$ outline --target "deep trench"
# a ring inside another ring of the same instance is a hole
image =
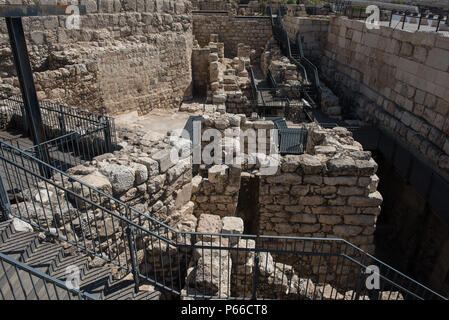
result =
[[[380,179],[378,189],[384,199],[377,223],[375,235],[376,257],[409,276],[444,295],[449,295],[449,226],[439,215],[432,210],[426,200],[398,173],[397,169],[378,152],[374,152],[374,157],[379,166],[377,174]]]
[[[237,208],[236,212],[236,216],[242,218],[244,222],[245,233],[248,234],[258,235],[259,231],[259,186],[260,184],[259,177],[254,175],[245,175],[242,176],[240,189]]]

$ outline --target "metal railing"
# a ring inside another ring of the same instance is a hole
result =
[[[406,299],[442,299],[442,297],[342,239],[316,239],[312,238],[217,234],[179,231],[79,180],[4,142],[0,142],[0,167],[4,168],[3,189],[9,192],[8,201],[2,201],[6,214],[30,223],[34,228],[72,245],[93,256],[98,257],[110,263],[125,274],[133,273],[137,291],[140,281],[147,281],[174,294],[192,297],[240,298],[284,299],[321,298],[339,299],[351,290],[355,298],[367,295],[363,286],[367,276],[364,268],[372,264],[379,266],[380,292],[397,291]],[[52,171],[51,177],[45,178],[29,168],[45,166]],[[307,282],[314,283],[317,296],[307,295],[304,288]],[[16,157],[12,159],[4,157],[5,152]],[[330,285],[335,296],[328,297]],[[370,298],[374,299],[377,292],[370,292]],[[17,186],[11,183],[17,181]]]
[[[409,27],[411,25],[416,25],[416,30],[420,30],[423,26],[427,25],[428,27],[433,28],[435,32],[439,32],[442,24],[449,25],[449,12],[442,14],[433,14],[429,13],[425,14],[424,13],[405,11],[408,9],[402,10],[395,10],[381,9],[379,10],[381,21],[389,21],[389,27],[404,29],[407,22]],[[333,8],[334,12],[340,15],[344,15],[350,19],[364,20],[372,13],[366,13],[366,6],[362,5],[354,5],[347,1],[334,1]]]
[[[424,22],[426,22],[428,27],[435,28],[435,32],[439,32],[442,24],[448,25],[449,30],[449,13],[445,15],[435,15],[429,14],[413,13],[397,11],[390,11],[389,14],[390,18],[389,25],[391,27],[397,28],[399,25],[401,29],[404,29],[406,23],[415,25],[417,23],[417,30],[421,30],[421,27],[425,25]],[[398,17],[398,21],[396,25],[393,25],[394,17]]]
[[[27,138],[18,138],[13,141],[10,137],[0,139],[33,154],[58,169],[66,170],[98,155],[108,152],[112,152],[115,144],[115,128],[113,118],[66,106],[44,101],[40,103],[43,126],[47,141],[36,145],[27,142]],[[15,132],[20,131],[24,137],[28,136],[28,122],[22,98],[10,97],[0,100],[0,128],[6,130],[13,128]]]
[[[296,38],[296,43],[292,44],[289,37],[288,33],[283,26],[282,15],[279,11],[275,20],[273,17],[271,8],[269,8],[270,19],[274,37],[280,46],[282,52],[290,61],[296,65],[300,73],[305,84],[302,91],[306,93],[307,91],[309,80],[312,80],[312,88],[315,93],[317,101],[314,101],[308,93],[305,95],[305,99],[308,100],[313,107],[321,105],[321,88],[318,74],[318,70],[312,62],[304,56],[300,34],[298,31]],[[299,54],[299,60],[292,56],[292,45],[295,46]]]
[[[74,288],[68,288],[65,283],[57,279],[28,266],[1,253],[0,254],[0,300],[99,300],[94,296],[80,291]]]

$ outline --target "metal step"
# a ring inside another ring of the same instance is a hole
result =
[[[4,269],[2,266],[1,270],[7,269],[4,275],[0,281],[0,289],[5,297],[5,299],[26,300],[35,300],[39,299],[39,292],[42,287],[42,283],[41,279],[22,270],[4,262]]]
[[[109,284],[108,288],[105,291],[105,300],[132,300],[134,299],[135,291],[135,284],[133,280],[121,280],[113,282],[110,286]]]
[[[24,232],[16,232],[12,234],[0,244],[0,252],[11,257],[13,259],[21,261],[21,259],[24,255],[32,252],[36,248],[39,243],[38,239],[38,235],[36,233]]]
[[[64,257],[59,261],[56,264],[50,267],[49,273],[51,276],[64,281],[66,280],[67,276],[66,268],[70,266],[75,266],[79,269],[81,277],[85,276],[88,268],[88,260],[86,255],[72,255]]]
[[[135,295],[134,300],[161,300],[161,292],[159,291],[140,291],[139,293]]]
[[[81,277],[80,291],[89,293],[101,299],[104,299],[104,292],[107,287],[111,281],[111,273],[109,268],[92,268],[94,269],[89,269],[84,277]]]
[[[7,237],[6,233],[4,236],[4,233],[8,232],[5,230],[9,229],[12,223],[12,221],[10,220],[3,222],[0,223],[0,243],[2,243]]]
[[[64,249],[61,245],[45,242],[38,245],[34,252],[24,258],[23,257],[23,262],[31,267],[36,269],[44,273],[48,273],[50,269],[50,266],[54,265],[63,258]]]

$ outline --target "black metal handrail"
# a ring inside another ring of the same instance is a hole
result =
[[[321,105],[321,88],[318,74],[318,70],[314,64],[304,55],[300,33],[298,32],[296,36],[296,44],[299,54],[299,61],[292,56],[291,43],[288,33],[283,27],[282,16],[279,8],[278,15],[275,21],[272,15],[272,10],[270,6],[269,12],[274,36],[281,48],[283,54],[287,56],[291,62],[295,64],[302,75],[303,80],[308,84],[309,79],[313,79],[313,86],[317,96],[317,103],[312,99],[309,94],[305,96],[310,102],[313,107]],[[306,92],[308,90],[302,90]],[[310,72],[307,71],[308,68]]]
[[[42,177],[34,169],[38,163],[51,169],[49,165],[13,146],[0,142],[0,166],[5,168],[3,180],[7,190],[12,192],[9,198],[14,200],[9,206],[7,214],[28,222],[35,228],[76,247],[87,253],[100,258],[133,275],[137,289],[141,280],[145,280],[178,295],[182,295],[185,273],[189,266],[192,250],[199,252],[218,250],[218,256],[229,259],[233,252],[243,252],[247,255],[271,254],[276,261],[293,264],[298,268],[304,266],[301,276],[320,282],[320,273],[309,268],[308,256],[320,257],[320,266],[325,267],[330,261],[330,256],[343,260],[331,271],[326,271],[322,274],[329,279],[341,276],[341,281],[334,281],[333,285],[342,292],[348,288],[355,288],[356,282],[364,282],[365,274],[358,272],[369,262],[377,263],[381,269],[380,277],[386,279],[381,283],[387,289],[399,290],[407,298],[424,298],[424,294],[435,299],[442,297],[342,239],[319,239],[303,237],[287,237],[198,233],[180,231],[154,218],[55,168],[51,167],[53,175],[49,178]],[[262,292],[257,297],[276,298],[284,298],[276,294],[278,287],[268,279],[261,277],[256,280],[255,291]],[[186,295],[190,296],[207,295],[222,298],[250,298],[252,295],[239,292],[235,295],[213,292],[209,293],[201,286]],[[212,269],[212,261],[202,261],[210,266],[214,277],[228,276],[231,282],[235,270],[225,264],[221,265],[224,269]],[[257,247],[239,246],[240,239],[257,241]],[[202,283],[198,277],[205,276],[205,270],[200,268],[193,283],[196,287]],[[9,159],[3,155],[13,149],[15,158]],[[341,273],[339,266],[346,271],[350,270],[351,279]],[[245,275],[244,281],[250,281],[255,274]],[[262,274],[266,274],[269,270],[261,264]],[[62,207],[72,208],[63,215]],[[21,202],[24,194],[32,195]],[[46,202],[41,199],[45,194],[49,196]],[[229,246],[228,242],[237,243],[237,246]],[[19,183],[15,186],[11,184],[14,180]],[[52,229],[52,223],[60,227]],[[69,236],[76,231],[77,237]],[[37,185],[40,191],[34,196],[37,189]]]
[[[16,142],[18,147],[29,152],[33,152],[43,160],[58,168],[65,170],[92,158],[100,154],[113,151],[116,137],[115,134],[114,119],[104,115],[96,114],[83,110],[45,101],[39,102],[42,115],[43,129],[48,140],[35,146],[23,145],[23,139]],[[0,100],[0,104],[3,105],[2,111],[4,115],[3,118],[2,128],[7,129],[10,127],[16,130],[20,127],[25,135],[28,133],[28,121],[23,102],[20,97],[8,97]]]
[[[55,299],[58,300],[62,299],[73,300],[99,300],[98,298],[88,293],[79,290],[75,288],[68,288],[65,283],[25,264],[0,253],[0,280],[3,280],[6,284],[0,292],[0,300],[51,300]],[[18,283],[12,283],[10,278],[14,278]]]

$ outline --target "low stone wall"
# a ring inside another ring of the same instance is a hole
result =
[[[391,132],[410,146],[444,175],[448,176],[449,168],[449,38],[435,33],[421,32],[410,32],[383,27],[377,30],[367,30],[363,22],[341,18],[331,18],[329,33],[321,67],[322,72],[326,80],[338,94],[350,100],[353,108],[362,119],[373,123]]]
[[[379,215],[382,196],[376,191],[378,179],[376,175],[377,165],[371,157],[370,152],[364,152],[359,143],[355,142],[348,131],[343,128],[327,130],[316,127],[309,127],[308,153],[298,156],[290,155],[283,157],[280,169],[275,176],[261,176],[259,193],[260,211],[260,234],[290,236],[323,237],[335,237],[344,238],[367,252],[374,253],[374,233],[377,216]]]
[[[193,187],[192,200],[195,205],[194,211],[196,216],[204,213],[209,214],[215,214],[222,217],[227,216],[235,216],[240,188],[241,174],[241,168],[236,166],[216,165],[207,170],[207,177],[196,176],[193,181]]]
[[[256,56],[259,57],[267,40],[272,36],[272,31],[269,19],[265,18],[253,18],[249,17],[241,18],[237,18],[230,13],[229,15],[209,15],[193,14],[193,34],[201,47],[206,46],[209,42],[210,34],[219,34],[219,40],[225,44],[225,56],[230,58],[238,55],[238,45],[241,43],[248,45],[251,49],[256,50]]]

